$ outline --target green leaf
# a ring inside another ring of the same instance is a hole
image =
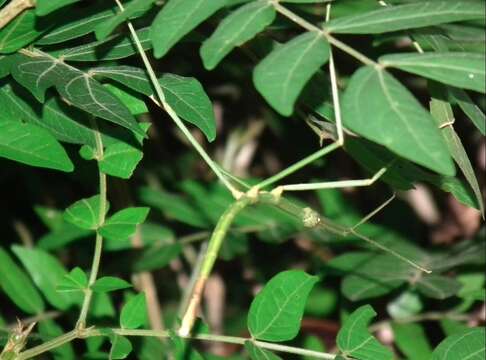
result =
[[[337,336],[337,345],[345,357],[351,356],[361,360],[393,360],[393,353],[387,348],[378,342],[369,332],[367,327],[371,319],[375,317],[376,313],[370,305],[364,305],[357,309],[346,319]]]
[[[71,205],[65,210],[64,217],[66,221],[83,229],[91,230],[95,230],[99,228],[100,224],[100,195],[95,195],[95,196],[88,198],[80,200]]]
[[[173,333],[170,333],[170,342],[172,347],[172,351],[176,359],[193,360],[205,360],[199,352],[191,345],[190,340],[182,338],[177,336]]]
[[[144,222],[146,223],[141,224],[139,228],[141,242],[144,248],[146,248],[155,244],[168,244],[174,241],[175,237],[174,233],[167,227],[152,223]],[[133,247],[132,239],[128,238],[122,240],[120,239],[112,240],[108,239],[104,239],[104,250],[109,251],[114,251],[128,249],[132,249]]]
[[[3,276],[0,276],[0,287],[9,298],[24,312],[30,314],[40,314],[44,309],[44,303],[40,295],[25,272],[19,267],[15,263],[10,256],[4,249],[0,247],[0,272]]]
[[[39,238],[36,244],[40,249],[47,250],[53,250],[58,249],[65,246],[74,241],[88,236],[94,234],[89,230],[85,230],[64,221],[62,226]]]
[[[111,342],[111,348],[109,354],[109,359],[125,359],[132,351],[132,345],[130,341],[126,337],[119,335],[113,335],[110,340]]]
[[[156,0],[133,0],[126,5],[123,11],[119,11],[116,15],[112,17],[107,21],[105,21],[97,25],[94,29],[96,37],[99,41],[105,38],[115,30],[118,26],[138,13],[142,13],[150,9],[155,1]]]
[[[420,1],[420,3],[385,7],[381,9],[368,12],[361,14],[343,17],[332,20],[326,24],[326,30],[333,33],[372,34],[390,32],[400,30],[405,30],[451,22],[455,22],[472,19],[481,19],[484,15],[485,7],[483,2],[459,1],[452,3],[449,1]]]
[[[0,30],[0,54],[12,53],[29,44],[42,34],[44,31],[36,21],[36,16],[34,10],[27,10],[23,12]]]
[[[33,124],[25,123],[18,121],[13,121],[0,119],[0,157],[2,157],[29,165],[69,172],[73,171],[74,167],[64,149],[50,133],[46,130]]]
[[[248,329],[253,337],[260,340],[273,341],[284,341],[293,339],[298,333],[307,298],[313,286],[318,281],[318,277],[309,275],[303,271],[295,270],[281,272],[274,276],[256,296],[251,305],[248,315]]]
[[[304,342],[303,344],[305,349],[318,352],[325,352],[326,348],[323,342],[318,336],[313,335],[309,335],[305,337]],[[315,360],[315,357],[309,354],[308,356],[302,356],[302,360]]]
[[[43,16],[66,6],[77,2],[81,0],[36,0],[36,4],[35,7],[36,11],[36,15],[41,16]]]
[[[120,327],[127,329],[135,329],[140,327],[146,324],[147,320],[147,315],[145,293],[140,293],[130,299],[123,307],[121,311],[120,320]]]
[[[211,225],[204,216],[187,201],[182,197],[162,191],[151,189],[147,187],[142,187],[139,193],[140,199],[145,203],[160,210],[169,217],[195,227],[207,228]]]
[[[422,326],[416,323],[406,323],[402,324],[398,323],[393,323],[392,326],[396,345],[405,356],[410,360],[427,360],[431,359],[432,353],[432,349],[428,341],[427,336]]]
[[[455,121],[452,109],[449,103],[433,98],[430,103],[430,111],[437,125],[440,129],[450,153],[461,170],[471,187],[475,195],[480,208],[481,213],[484,215],[484,209],[483,198],[473,167],[463,146],[461,140],[455,131],[452,125]]]
[[[386,71],[367,66],[360,69],[352,76],[343,98],[342,106],[343,118],[345,125],[358,134],[366,138],[381,144],[397,154],[440,173],[447,175],[454,175],[455,169],[444,141],[432,117],[419,103],[408,90]]]
[[[150,29],[150,37],[152,41],[154,49],[154,56],[157,58],[164,56],[178,41],[201,23],[226,4],[226,0],[169,0],[155,18]]]
[[[309,79],[316,73],[318,69],[328,61],[329,57],[329,45],[324,37],[319,32],[308,32],[296,37],[273,51],[266,57],[254,68],[253,79],[256,88],[273,108],[282,115],[289,116],[292,114],[294,105],[300,93]]]
[[[184,77],[168,73],[159,78],[159,83],[164,93],[167,102],[181,118],[197,126],[206,136],[209,141],[213,141],[216,136],[216,123],[212,104],[202,86],[197,79],[190,77]],[[114,66],[112,67],[102,67],[91,69],[91,72],[96,76],[109,78],[118,82],[136,91],[149,96],[153,95],[154,91],[150,81],[144,70],[138,68],[126,66]]]
[[[56,288],[59,292],[66,291],[84,291],[88,286],[88,279],[86,274],[80,267],[76,267],[70,271],[69,274],[65,274],[64,278],[58,283]]]
[[[126,34],[119,35],[113,35],[103,40],[93,42],[81,45],[71,48],[58,50],[50,52],[50,54],[56,57],[61,57],[67,61],[81,61],[92,62],[114,60],[125,58],[138,53],[137,49],[130,36]],[[143,49],[147,50],[151,48],[151,42],[149,38],[149,28],[143,28],[136,31]]]
[[[99,24],[103,23],[108,19],[115,15],[114,9],[103,10],[106,6],[102,7],[94,5],[90,5],[84,9],[80,9],[68,15],[68,17],[58,26],[51,30],[37,41],[36,42],[37,45],[49,45],[61,43],[80,37],[89,33]]]
[[[434,351],[432,356],[432,360],[455,360],[457,359],[480,360],[484,359],[485,345],[486,337],[485,328],[473,328],[461,332],[448,337],[440,343]]]
[[[432,52],[430,53],[414,53],[392,54],[380,57],[379,62],[385,66],[389,67],[393,67],[447,84],[461,88],[473,90],[484,93],[486,92],[486,78],[484,64],[486,61],[484,54],[480,54],[460,52]]]
[[[251,360],[281,360],[281,358],[275,354],[267,350],[261,348],[255,345],[250,341],[246,341],[244,345],[246,350],[250,356]]]
[[[102,277],[96,280],[94,284],[90,288],[95,292],[109,292],[128,288],[133,286],[126,281],[122,279],[115,277],[108,276],[106,277]]]
[[[412,291],[404,291],[396,298],[387,304],[387,311],[393,319],[399,319],[408,318],[418,314],[423,310],[423,303],[420,297],[416,292]]]
[[[154,246],[145,250],[135,263],[133,269],[136,272],[157,270],[163,268],[169,264],[172,260],[179,256],[183,249],[180,243],[171,244],[160,246]]]
[[[63,278],[67,273],[65,269],[57,258],[42,250],[34,248],[30,248],[14,245],[12,250],[22,263],[27,270],[33,281],[40,290],[48,302],[57,309],[63,310],[67,310],[72,304],[76,303],[75,299],[67,294],[59,293],[55,287]]]
[[[44,102],[45,92],[48,88],[55,86],[59,93],[68,103],[96,116],[132,130],[137,134],[144,136],[143,131],[127,108],[112,94],[88,74],[68,65],[49,55],[36,50],[28,55],[17,54],[11,68],[11,72],[15,80],[32,92],[39,101]]]
[[[450,278],[438,275],[432,275],[421,277],[415,284],[418,290],[423,294],[428,297],[439,299],[445,299],[454,295],[458,293],[462,286],[457,280]]]
[[[272,4],[265,0],[257,0],[249,3],[241,7],[226,17],[218,26],[212,35],[205,41],[200,49],[200,54],[206,69],[210,70],[214,69],[223,58],[232,51],[234,47],[239,46],[243,44],[254,37],[274,21],[276,14],[275,10]]]
[[[133,207],[124,209],[116,213],[108,219],[105,222],[99,231],[102,236],[114,240],[122,240],[131,237],[135,233],[137,225],[138,225],[144,222],[148,214],[150,209],[146,207]]]
[[[8,118],[13,119],[17,119],[34,124],[47,130],[59,141],[77,144],[88,144],[95,147],[95,140],[93,132],[86,117],[85,113],[69,106],[57,97],[52,97],[46,100],[44,104],[39,104],[26,90],[12,82],[11,84],[5,84],[0,87],[0,106],[3,110]]]

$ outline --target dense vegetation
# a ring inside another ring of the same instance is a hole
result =
[[[483,180],[475,175],[485,171],[485,3],[481,0],[436,1],[408,0],[132,0],[127,2],[92,0],[0,0],[0,167],[2,235],[0,249],[0,359],[244,359],[485,360],[485,257]]]

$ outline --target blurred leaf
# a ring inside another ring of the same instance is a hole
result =
[[[345,357],[351,356],[361,360],[393,360],[393,353],[387,348],[378,342],[369,332],[367,327],[372,318],[376,317],[376,313],[370,305],[364,305],[353,312],[345,321],[337,336],[337,345],[339,349]]]
[[[455,1],[453,5],[448,1],[428,1],[413,4],[390,6],[361,14],[348,16],[332,20],[326,24],[326,30],[332,33],[373,34],[429,26],[444,23],[473,19],[481,19],[485,11],[484,4],[480,2],[460,1]]]
[[[140,293],[130,299],[122,308],[120,318],[120,327],[127,329],[135,329],[144,326],[147,322],[147,314],[145,294],[144,293]]]
[[[50,133],[42,128],[32,124],[2,119],[0,121],[0,157],[2,157],[28,165],[58,170],[66,172],[73,172],[74,166],[68,156],[64,149]]]
[[[481,133],[483,136],[486,135],[486,116],[481,110],[473,101],[466,92],[460,89],[450,87],[448,88],[450,97],[454,100],[464,113],[471,121]]]
[[[80,228],[88,230],[95,230],[99,228],[100,224],[100,195],[96,195],[89,198],[79,200],[71,205],[65,210],[64,216],[64,220]]]
[[[162,244],[164,245],[169,244],[174,241],[175,235],[169,228],[152,223],[145,222],[139,226],[139,233],[135,236],[139,236],[143,247],[153,246],[156,244]],[[104,250],[109,251],[113,251],[133,248],[132,238],[120,239],[109,240],[108,238],[104,240]]]
[[[223,58],[232,51],[234,47],[239,46],[250,40],[263,30],[274,21],[276,14],[275,10],[272,4],[265,0],[251,1],[230,14],[221,22],[213,33],[208,39],[204,41],[200,50],[200,54],[206,69],[210,70],[214,69]]]
[[[97,279],[91,288],[94,292],[109,292],[127,288],[132,287],[132,285],[126,281],[122,279],[115,277],[108,276],[102,277]]]
[[[408,318],[415,315],[419,314],[423,309],[423,305],[419,295],[414,292],[410,291],[405,291],[400,294],[397,298],[390,302],[387,306],[387,311],[393,319],[399,319]]]
[[[37,328],[43,341],[46,342],[64,334],[64,329],[54,321],[50,319],[45,319],[38,322]],[[50,350],[56,360],[75,360],[76,356],[73,347],[71,343],[68,342],[64,344],[54,348]]]
[[[319,32],[307,32],[294,38],[285,44],[274,50],[255,67],[253,75],[253,80],[256,88],[273,108],[282,115],[289,116],[292,114],[295,102],[305,85],[317,71],[317,70],[329,60],[329,45],[324,37]]]
[[[432,356],[432,360],[454,360],[458,359],[479,360],[485,359],[484,358],[486,336],[484,328],[473,328],[448,337],[440,343],[434,351]]]
[[[73,304],[78,302],[79,299],[74,298],[68,294],[58,292],[56,286],[63,278],[68,273],[58,259],[50,254],[40,249],[30,248],[14,245],[12,250],[22,263],[27,270],[33,281],[50,304],[57,309],[66,310]]]
[[[167,216],[174,219],[192,226],[203,228],[208,228],[210,224],[208,223],[207,219],[203,216],[195,209],[183,198],[179,196],[165,192],[148,188],[149,187],[141,187],[139,194],[141,201],[162,211]]]
[[[267,350],[260,348],[250,341],[246,341],[244,345],[245,348],[249,355],[252,360],[281,360],[281,358],[275,354]]]
[[[303,344],[305,349],[320,352],[325,352],[326,348],[324,344],[318,337],[313,335],[310,335],[305,337],[304,344]],[[302,359],[305,360],[315,360],[315,357],[311,356],[303,356]]]
[[[309,275],[302,271],[294,270],[290,270],[279,273],[272,278],[257,295],[252,302],[248,315],[248,329],[253,337],[260,340],[275,341],[284,341],[293,339],[298,333],[307,298],[312,288],[318,281],[318,277]]]
[[[0,287],[8,297],[23,311],[29,314],[40,314],[44,309],[44,303],[39,293],[27,275],[21,268],[17,266],[8,253],[4,249],[0,247],[0,272],[3,276],[0,276]]]
[[[386,71],[367,66],[361,68],[353,74],[343,98],[343,120],[346,126],[358,134],[368,139],[381,144],[401,156],[445,175],[454,175],[455,169],[445,143],[436,126],[432,117],[420,104],[407,89]],[[369,116],[373,116],[373,121],[369,121]]]
[[[169,264],[172,260],[179,256],[183,249],[180,243],[171,244],[160,246],[154,246],[144,251],[134,264],[133,270],[137,272],[144,271],[150,271],[159,269],[163,268]]]
[[[410,360],[427,360],[431,359],[432,353],[432,348],[428,341],[426,333],[421,325],[417,323],[406,323],[402,324],[398,323],[393,323],[392,325],[395,342],[400,351]]]
[[[193,360],[204,360],[204,358],[191,344],[188,339],[184,339],[175,335],[171,335],[171,344],[173,348],[173,352],[176,359]]]
[[[418,290],[425,295],[432,298],[439,299],[444,299],[452,296],[458,293],[462,286],[457,280],[450,278],[438,275],[432,275],[434,274],[422,277],[415,283]]]
[[[330,288],[315,287],[311,292],[308,298],[305,309],[305,314],[318,317],[323,317],[331,315],[336,309],[338,304],[338,298],[335,290]]]
[[[155,18],[150,29],[150,37],[153,44],[155,57],[160,58],[166,54],[176,43],[197,26],[226,4],[226,0],[169,0]]]
[[[112,345],[110,351],[109,355],[109,359],[125,359],[132,351],[132,345],[130,341],[125,337],[120,335],[113,335],[111,339],[110,340]]]
[[[128,238],[134,234],[137,226],[145,221],[150,209],[145,207],[133,207],[124,209],[116,213],[107,219],[99,230],[99,232],[102,236],[110,239],[114,241],[119,239],[122,240]]]

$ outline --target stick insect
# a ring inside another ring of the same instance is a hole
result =
[[[243,181],[222,170],[224,175],[239,185],[244,187],[246,192],[232,192],[236,200],[222,215],[213,232],[204,255],[202,263],[194,275],[193,285],[190,291],[191,295],[178,332],[180,336],[185,337],[189,335],[195,320],[206,282],[210,274],[225,236],[231,224],[240,211],[250,205],[257,203],[264,203],[273,205],[297,217],[301,220],[304,227],[311,228],[321,228],[334,234],[344,236],[351,234],[396,257],[422,272],[430,273],[430,271],[408,259],[404,256],[359,233],[356,228],[368,220],[375,214],[386,206],[393,198],[389,199],[383,204],[366,216],[353,227],[347,228],[321,216],[314,210],[307,207],[303,208],[284,198],[283,192],[371,186],[387,171],[387,167],[382,168],[369,178],[364,179],[311,183],[289,184],[280,185],[269,191],[265,190],[287,176],[297,171],[318,159],[342,147],[345,141],[339,101],[339,96],[336,73],[332,51],[329,60],[329,70],[331,82],[331,89],[335,115],[337,140],[254,186],[250,187]]]

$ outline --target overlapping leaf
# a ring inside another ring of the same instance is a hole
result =
[[[265,0],[257,0],[249,3],[241,7],[229,15],[220,23],[215,31],[202,45],[200,52],[205,68],[209,70],[214,69],[217,65],[234,47],[239,46],[251,39],[274,21],[276,13],[271,3]]]
[[[432,117],[419,103],[408,90],[393,77],[384,70],[371,67],[362,67],[352,77],[343,98],[343,121],[351,130],[364,137],[381,144],[401,156],[445,175],[454,175],[455,169],[444,141]]]
[[[415,53],[393,54],[387,55],[380,57],[379,61],[384,65],[398,68],[405,71],[461,88],[473,90],[484,93],[486,92],[486,73],[484,65],[486,61],[484,54],[469,53],[461,52],[433,52],[431,53]]]
[[[150,34],[154,49],[154,56],[159,58],[165,55],[180,39],[222,7],[226,5],[226,0],[169,0],[156,17],[151,25]]]
[[[94,196],[86,199],[82,199],[69,206],[66,210],[64,214],[64,219],[68,222],[79,227],[80,228],[88,230],[93,230],[97,229],[100,225],[100,198],[99,194]]]
[[[141,207],[137,208],[130,208],[124,209],[116,213],[107,219],[99,231],[102,236],[114,240],[123,240],[133,235],[136,230],[136,226],[142,223],[146,218],[150,209]]]
[[[38,16],[42,16],[50,13],[69,5],[77,2],[81,0],[36,0],[36,13]]]
[[[321,66],[327,62],[329,57],[329,45],[324,37],[319,32],[308,32],[294,38],[290,41],[274,50],[258,64],[254,70],[253,79],[256,88],[275,110],[284,116],[288,116],[292,114],[294,105],[300,93],[307,82]]]
[[[0,276],[0,287],[15,304],[23,311],[29,314],[40,314],[44,309],[44,303],[39,293],[25,272],[15,263],[7,252],[2,248],[0,248],[0,272],[3,276]]]
[[[17,54],[14,62],[11,67],[11,72],[16,81],[28,89],[39,101],[43,102],[45,98],[45,93],[48,88],[55,87],[63,98],[71,104],[91,114],[127,128],[144,137],[144,133],[129,110],[112,94],[88,74],[68,65],[54,57],[36,50],[22,54]]]
[[[332,20],[326,25],[326,29],[331,32],[336,33],[368,34],[390,32],[399,30],[417,28],[451,22],[483,18],[485,10],[485,2],[457,1],[452,2],[448,1],[421,1],[415,4],[411,4],[391,6],[357,15],[352,15]]]
[[[36,21],[35,10],[27,10],[22,13],[0,31],[0,54],[5,54],[14,52],[35,40],[38,37],[45,31],[46,27],[44,26],[40,26]]]
[[[213,109],[211,102],[204,90],[204,89],[197,79],[190,77],[184,77],[173,74],[165,74],[159,78],[159,83],[163,90],[167,102],[181,118],[197,126],[206,136],[209,141],[214,141],[216,134],[216,127]],[[144,70],[137,68],[126,66],[115,66],[113,67],[103,67],[92,69],[91,72],[96,76],[109,78],[118,82],[136,91],[149,96],[153,95],[154,91],[150,81]]]

